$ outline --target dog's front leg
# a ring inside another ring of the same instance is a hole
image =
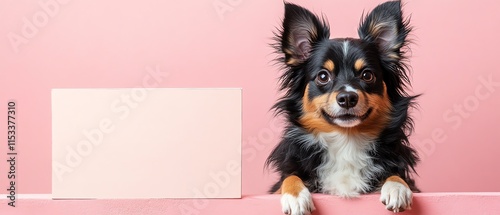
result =
[[[282,209],[283,213],[291,215],[309,215],[315,208],[312,199],[311,193],[300,178],[294,175],[291,175],[283,180],[280,190],[282,195],[281,200]]]
[[[388,210],[395,212],[400,212],[411,209],[412,199],[412,192],[407,183],[403,179],[398,176],[392,176],[387,178],[383,185],[381,189],[381,194],[380,201],[385,205]]]

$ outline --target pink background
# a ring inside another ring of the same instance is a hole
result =
[[[282,124],[272,119],[272,113],[268,111],[277,97],[278,67],[273,65],[274,54],[270,47],[272,32],[279,25],[283,12],[283,1],[217,0],[167,2],[154,0],[136,1],[60,0],[17,1],[5,0],[0,2],[0,70],[2,75],[0,82],[1,122],[6,122],[6,105],[8,98],[18,101],[18,172],[19,193],[51,193],[51,138],[50,89],[55,88],[87,88],[142,87],[145,77],[151,77],[151,69],[159,68],[161,75],[156,77],[158,87],[243,87],[243,120],[242,143],[243,195],[263,194],[277,177],[263,169],[264,160],[279,138]],[[499,5],[495,0],[473,1],[441,1],[420,0],[407,2],[404,10],[407,15],[411,13],[414,27],[411,64],[413,68],[413,88],[415,93],[425,93],[420,99],[420,110],[414,113],[416,126],[412,141],[419,151],[423,160],[418,167],[417,183],[424,192],[451,191],[500,191],[498,128],[497,123],[500,119],[497,108],[499,104],[500,74],[496,65],[500,34],[496,26],[500,22]],[[369,10],[382,1],[355,0],[351,1],[298,1],[292,1],[328,17],[334,37],[356,37],[357,26],[362,12]],[[25,37],[25,43],[13,47],[8,38],[14,34]],[[23,32],[26,21],[33,23],[33,17],[38,20],[35,32]],[[47,15],[40,3],[55,2],[56,10]],[[0,139],[6,140],[6,123],[0,123]],[[483,81],[489,78],[496,82],[496,86],[485,87]],[[6,176],[0,178],[1,192],[5,192]],[[1,161],[6,157],[6,143],[0,149]],[[7,174],[6,165],[0,165],[0,173]],[[228,9],[224,11],[215,10],[214,5]],[[458,114],[459,105],[466,111]]]

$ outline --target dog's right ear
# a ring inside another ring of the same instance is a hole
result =
[[[329,28],[323,19],[321,22],[318,17],[308,10],[297,5],[289,3],[285,3],[285,13],[281,35],[277,35],[281,50],[285,55],[283,60],[286,65],[291,66],[297,66],[299,65],[309,58],[312,49],[316,43],[324,39],[329,39]]]

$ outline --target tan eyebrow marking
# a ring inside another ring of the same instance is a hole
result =
[[[334,72],[333,71],[335,67],[335,66],[332,60],[327,60],[323,65],[323,67],[330,71],[330,72]]]
[[[357,59],[355,62],[354,67],[357,71],[360,71],[365,65],[366,64],[364,59],[360,58],[361,59]]]

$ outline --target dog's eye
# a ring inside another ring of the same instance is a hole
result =
[[[374,73],[370,70],[369,69],[365,69],[365,71],[364,69],[361,75],[361,79],[366,82],[369,83],[373,82],[375,81],[375,77]]]
[[[331,76],[329,72],[325,70],[321,70],[317,75],[315,80],[316,84],[320,85],[324,85],[328,84],[331,80]]]

